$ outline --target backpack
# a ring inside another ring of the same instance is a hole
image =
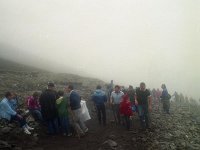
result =
[[[168,92],[167,98],[166,96],[167,100],[169,100],[171,99],[171,96]]]

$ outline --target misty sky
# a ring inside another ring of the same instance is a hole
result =
[[[68,72],[68,67],[73,68],[90,76],[102,79],[106,81],[113,79],[115,83],[127,85],[131,84],[137,87],[141,81],[145,81],[148,87],[158,87],[165,82],[170,92],[178,91],[196,98],[200,98],[200,10],[200,0],[0,0],[0,43],[6,44],[17,48],[20,53],[27,52],[58,64],[59,63],[64,65],[63,72]]]

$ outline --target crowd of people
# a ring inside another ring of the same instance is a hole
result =
[[[150,91],[146,86],[144,82],[140,83],[140,87],[134,89],[132,85],[126,90],[118,85],[113,88],[113,82],[105,92],[100,85],[97,85],[96,90],[95,89],[91,96],[91,99],[95,106],[98,120],[99,124],[105,126],[107,125],[107,119],[106,112],[108,108],[112,110],[113,114],[114,122],[119,125],[124,125],[128,131],[131,125],[131,119],[137,113],[140,119],[140,124],[142,129],[146,129],[150,128],[149,119],[149,114],[152,110],[152,99],[157,110],[159,109],[160,102],[162,101],[163,105],[163,111],[169,114],[170,105],[169,101],[171,97],[164,83],[161,87],[163,89],[162,93],[159,89]],[[65,136],[71,136],[75,132],[79,137],[84,135],[89,131],[85,123],[86,119],[82,115],[81,97],[74,89],[73,85],[69,85],[65,87],[63,91],[56,91],[54,83],[48,83],[48,88],[41,93],[39,92],[34,92],[32,96],[28,96],[25,103],[29,113],[32,117],[42,125],[47,127],[47,133],[51,135],[55,135],[61,133]],[[0,117],[9,121],[14,121],[18,122],[26,134],[31,134],[31,130],[35,130],[29,126],[26,121],[26,117],[20,114],[17,107],[18,100],[16,94],[12,92],[6,92],[4,99],[0,103]]]
[[[89,131],[85,124],[84,119],[82,119],[81,98],[79,94],[75,91],[73,86],[71,85],[66,86],[63,91],[56,91],[54,83],[48,83],[47,89],[41,93],[35,91],[32,96],[28,96],[26,100],[26,105],[28,112],[34,119],[34,120],[47,127],[47,134],[52,135],[61,133],[65,136],[71,136],[74,129],[80,137],[84,135]],[[26,117],[18,113],[17,105],[17,101],[15,93],[11,92],[6,92],[5,97],[0,103],[0,117],[7,120],[11,122],[16,120],[20,125],[26,134],[31,134],[31,130],[34,130],[34,128],[29,127],[26,121]]]
[[[138,88],[134,89],[133,86],[129,86],[128,90],[124,89],[123,89],[118,85],[114,86],[114,90],[109,90],[112,88],[112,84],[108,86],[107,91],[108,92],[102,91],[101,86],[97,86],[96,90],[92,96],[92,100],[93,100],[97,109],[97,113],[99,124],[107,125],[106,124],[106,105],[110,105],[109,106],[108,108],[112,110],[114,119],[114,122],[119,125],[123,125],[125,126],[127,130],[129,130],[131,125],[131,120],[135,114],[138,114],[140,121],[141,129],[146,129],[150,128],[149,119],[149,114],[152,110],[152,106],[154,103],[155,109],[156,110],[158,110],[161,103],[163,104],[163,112],[169,114],[171,113],[169,112],[170,106],[170,100],[171,96],[168,92],[165,84],[162,84],[161,88],[163,89],[162,93],[158,88],[157,90],[153,89],[152,91],[146,88],[146,84],[143,81]]]

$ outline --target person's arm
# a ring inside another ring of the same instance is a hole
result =
[[[35,106],[34,105],[33,99],[29,98],[31,99],[28,99],[28,109],[34,109]]]
[[[138,105],[137,97],[137,93],[136,92],[134,96],[135,100],[135,105]]]
[[[112,94],[111,92],[110,100],[110,104],[113,104],[114,103],[114,99]]]
[[[104,95],[104,103],[108,102],[107,101],[107,97],[108,96]]]
[[[124,93],[122,91],[121,93],[121,97],[120,102],[124,101],[123,100]]]
[[[37,99],[37,106],[40,111],[41,107],[41,106],[39,102],[39,99]]]
[[[104,104],[105,106],[109,103],[107,103],[107,98],[106,93],[103,97]]]
[[[8,103],[4,103],[4,107],[6,112],[10,115],[14,116],[17,115],[17,112],[13,110],[12,109],[9,105]]]
[[[39,96],[39,102],[41,108],[43,105],[43,94],[41,94],[40,98]]]

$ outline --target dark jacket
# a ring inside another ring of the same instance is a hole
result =
[[[167,100],[169,100],[171,97],[171,95],[169,99],[169,94],[167,89],[163,89],[161,97],[160,97],[162,101]]]
[[[92,101],[94,101],[96,105],[100,105],[104,104],[107,100],[107,98],[105,92],[101,90],[96,90],[92,96]]]
[[[55,91],[48,89],[44,91],[41,95],[39,100],[40,102],[41,107],[41,111],[42,115],[45,120],[51,120],[57,117],[58,117],[58,113],[56,108],[56,104],[57,94]]]
[[[81,103],[80,105],[81,99],[81,98],[79,94],[77,92],[73,91],[72,91],[70,95],[70,104],[71,110],[75,110],[81,108]]]

